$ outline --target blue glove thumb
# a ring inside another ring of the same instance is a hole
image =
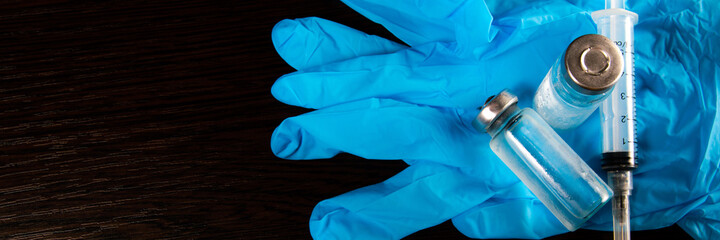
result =
[[[310,222],[310,230],[314,239],[399,239],[419,230],[439,224],[490,198],[496,194],[524,187],[514,175],[497,174],[493,176],[471,177],[455,168],[440,164],[428,163],[419,163],[410,166],[400,173],[382,183],[366,187],[320,202],[314,209]],[[522,212],[524,209],[515,209],[511,213]]]

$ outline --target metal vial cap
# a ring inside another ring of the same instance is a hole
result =
[[[508,117],[505,113],[512,109],[517,108],[516,103],[518,102],[518,98],[514,95],[510,93],[505,89],[498,94],[490,97],[480,109],[480,113],[476,117],[472,124],[475,129],[479,132],[486,132],[490,133],[502,124],[503,120],[501,119]]]
[[[604,36],[596,34],[588,34],[575,39],[568,47],[564,56],[564,63],[568,74],[566,79],[571,87],[577,91],[585,94],[592,95],[603,93],[610,89],[618,80],[624,69],[624,65],[623,56],[620,50],[611,40]]]

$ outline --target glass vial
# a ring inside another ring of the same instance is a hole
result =
[[[557,129],[571,129],[576,127],[586,120],[605,98],[609,96],[613,87],[623,72],[623,64],[622,55],[618,47],[609,39],[601,35],[593,34],[588,34],[575,39],[568,47],[565,52],[550,69],[537,90],[534,99],[533,107],[548,124]]]
[[[602,180],[533,109],[527,108],[521,109],[517,108],[517,97],[504,90],[497,95],[490,98],[481,109],[480,113],[473,122],[473,126],[480,132],[486,132],[492,136],[490,146],[493,151],[519,178],[560,221],[568,230],[573,231],[577,229],[599,210],[612,197],[612,191]]]

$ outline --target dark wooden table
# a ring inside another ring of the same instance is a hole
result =
[[[316,16],[334,20],[364,31],[393,39],[383,28],[365,19],[338,1],[228,1],[194,0],[123,1],[9,0],[0,4],[0,239],[309,239],[308,220],[312,209],[317,202],[363,186],[380,182],[403,169],[406,165],[399,161],[370,161],[343,154],[331,160],[305,161],[286,161],[274,157],[269,148],[270,133],[284,118],[300,114],[306,110],[281,104],[270,96],[270,86],[277,77],[292,71],[275,53],[270,38],[271,27],[281,19]],[[411,235],[409,239],[461,239],[465,237],[447,223]],[[687,238],[680,228],[674,226],[664,229],[636,233],[636,239],[648,239],[655,236]],[[556,239],[586,238],[609,239],[611,233],[582,230],[575,233],[552,237]]]

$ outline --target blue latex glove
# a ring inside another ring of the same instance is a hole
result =
[[[411,164],[406,170],[383,183],[360,189],[319,203],[311,218],[311,232],[314,238],[399,238],[451,218],[460,231],[471,237],[540,238],[567,231],[488,149],[489,137],[474,132],[468,124],[486,97],[504,88],[513,89],[527,106],[537,85],[551,64],[573,38],[595,30],[586,10],[596,10],[603,6],[555,1],[531,3],[516,2],[488,3],[469,1],[459,4],[372,3],[351,1],[346,3],[372,20],[382,24],[412,48],[364,34],[332,22],[314,18],[280,22],[273,31],[273,40],[280,55],[299,71],[282,77],[273,88],[273,96],[286,103],[320,110],[287,119],[273,133],[272,148],[277,156],[290,159],[328,158],[343,151],[371,159],[402,159]],[[637,230],[665,227],[679,220],[682,227],[696,238],[711,238],[720,234],[716,223],[720,217],[717,201],[718,131],[717,109],[718,53],[717,19],[702,10],[717,10],[717,3],[701,6],[657,3],[630,4],[642,19],[636,28],[638,109],[641,165],[636,172],[636,190],[632,198],[633,228]],[[575,131],[561,133],[565,139],[592,167],[597,167],[599,124],[595,116]],[[590,228],[610,230],[611,222],[607,208],[591,219]]]
[[[531,94],[549,67],[574,38],[595,30],[588,14],[578,14],[579,10],[566,3],[559,2],[525,7],[523,14],[537,14],[537,21],[528,21],[513,13],[498,21],[508,27],[497,27],[491,43],[487,35],[471,42],[478,46],[467,52],[454,41],[418,43],[412,49],[389,43],[329,22],[312,19],[279,23],[273,34],[279,52],[291,65],[303,70],[283,77],[273,86],[273,94],[280,100],[290,104],[323,109],[284,121],[273,135],[273,149],[277,156],[293,159],[327,158],[343,151],[367,158],[382,159],[402,159],[414,165],[382,184],[359,190],[318,204],[311,219],[311,233],[316,238],[337,238],[396,239],[421,229],[441,223],[481,203],[497,201],[502,198],[526,198],[537,201],[510,171],[488,148],[489,137],[476,132],[467,124],[477,113],[475,109],[490,95],[510,86],[516,89],[524,88],[526,95]],[[516,74],[508,74],[496,82],[505,84],[489,84],[486,80],[502,73],[496,71],[510,65],[517,66]],[[331,49],[355,47],[371,54],[341,62],[338,52],[354,56],[356,51]],[[548,210],[532,214],[564,229]],[[488,19],[487,7],[481,5],[463,10],[473,14],[485,10]],[[561,10],[552,16],[546,16],[546,8]],[[525,61],[516,61],[519,53],[529,58]],[[367,39],[361,47],[357,47],[358,39]],[[524,86],[529,79],[536,80],[531,86]],[[447,28],[458,27],[457,23],[447,23]],[[536,233],[529,232],[522,236],[540,236]],[[379,94],[374,86],[383,88]],[[547,235],[559,233],[552,229]],[[533,37],[534,41],[528,42],[527,37]],[[323,40],[306,42],[313,38]],[[385,48],[391,51],[380,54]]]

